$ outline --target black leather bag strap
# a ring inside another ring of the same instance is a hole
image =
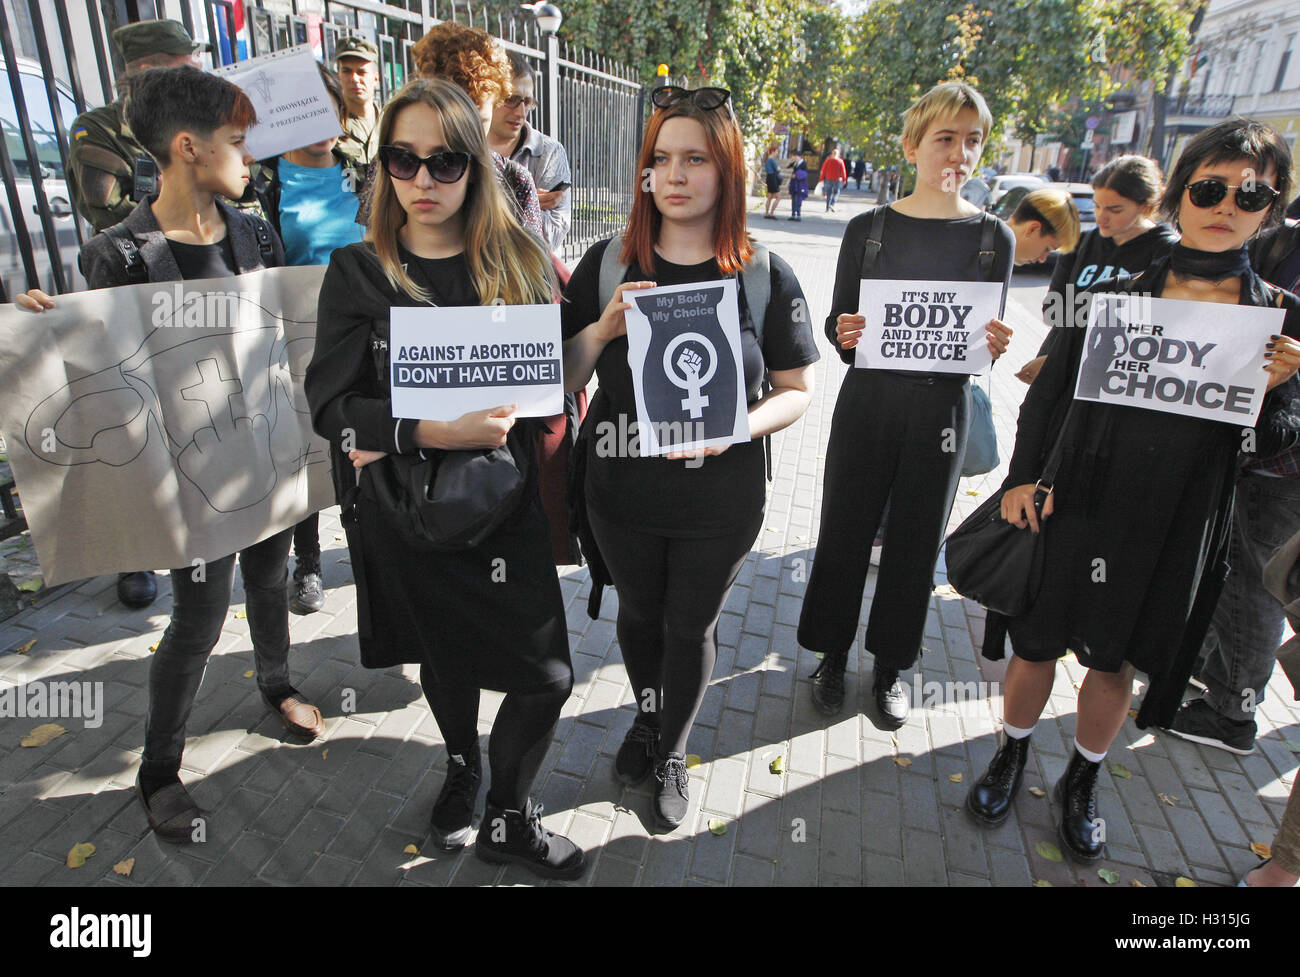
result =
[[[871,225],[864,247],[860,273],[860,278],[869,278],[874,277],[874,272],[883,243],[883,234],[886,207],[882,205],[873,209]]]
[[[142,284],[148,282],[148,270],[140,254],[132,233],[119,224],[106,229],[104,232],[113,243],[121,256],[129,284]]]
[[[985,281],[991,281],[996,255],[994,235],[997,227],[997,219],[992,215],[986,212],[983,216],[981,224],[981,235],[979,257],[979,267],[981,278]]]

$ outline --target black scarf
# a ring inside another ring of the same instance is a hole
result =
[[[1250,269],[1249,255],[1245,246],[1235,250],[1219,252],[1209,252],[1189,248],[1180,242],[1174,245],[1170,253],[1172,272],[1180,278],[1197,278],[1216,282],[1243,275]]]

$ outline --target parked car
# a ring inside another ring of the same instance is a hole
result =
[[[996,204],[989,207],[989,212],[1004,220],[1008,220],[1024,196],[1034,190],[1049,187],[1062,189],[1068,191],[1079,213],[1081,235],[1095,228],[1095,209],[1092,185],[1085,183],[1045,183],[1040,186],[1020,186],[1011,188],[1000,198]],[[1021,267],[1030,269],[1039,268],[1052,269],[1058,257],[1057,252],[1050,252],[1040,261],[1027,264]]]
[[[1014,188],[1021,187],[1033,188],[1044,185],[1048,182],[1045,177],[1027,173],[1016,173],[996,176],[989,181],[990,194],[987,208],[991,210],[1008,191]]]
[[[69,288],[86,288],[77,268],[78,242],[70,199],[40,64],[27,58],[17,58],[17,65],[41,172],[41,180],[56,230],[60,259]],[[17,177],[15,188],[27,230],[32,242],[36,267],[43,287],[53,292],[53,278],[32,175],[20,131],[6,64],[0,59],[0,122],[3,126],[5,145]],[[10,301],[28,286],[8,195],[0,193],[0,283],[3,287],[3,301]],[[60,113],[65,127],[70,127],[78,113],[70,89],[56,82]],[[83,234],[88,233],[88,225],[83,224]]]

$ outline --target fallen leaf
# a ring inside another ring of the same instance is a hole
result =
[[[1271,845],[1255,842],[1250,843],[1250,850],[1255,854],[1262,859],[1267,859],[1271,858]]]
[[[1144,883],[1136,879],[1133,879],[1130,884],[1131,887],[1146,887]]]
[[[248,616],[246,611],[237,611],[233,613],[235,619],[244,619]]]
[[[1036,844],[1036,850],[1039,855],[1049,861],[1055,862],[1059,862],[1063,861],[1063,857],[1059,848],[1053,843],[1042,841]]]
[[[1129,717],[1135,719],[1138,717],[1138,711],[1135,709],[1129,709],[1128,712]]]
[[[36,642],[37,638],[32,638],[23,644],[14,648],[13,651],[17,654],[23,655],[27,654]]]
[[[694,754],[687,754],[684,759],[685,765],[688,769],[700,766],[702,762],[702,758],[698,755]]]
[[[977,497],[981,494],[977,491],[971,490],[966,490],[966,494],[973,497]]]
[[[130,876],[135,863],[135,858],[131,857],[119,862],[113,866],[113,871],[117,874],[126,877]]]
[[[813,656],[819,660],[823,659],[824,653],[819,652],[815,652]]]
[[[913,762],[909,757],[896,757],[895,762],[898,766],[906,768],[911,766]]]
[[[30,734],[20,741],[20,747],[40,747],[65,734],[67,730],[59,724],[47,723],[38,726],[32,730]]]
[[[419,855],[419,848],[414,844],[408,844],[403,850],[403,854],[414,855]]]
[[[94,845],[88,842],[74,845],[72,849],[68,852],[65,863],[67,867],[75,869],[83,866],[88,858],[94,855],[96,850]]]
[[[778,756],[770,762],[769,767],[770,772],[775,775],[781,775],[784,771],[783,758],[782,756]]]
[[[1039,787],[1031,786],[1027,788],[1030,794],[1036,797],[1042,797],[1046,796],[1046,791]]]
[[[1158,796],[1160,800],[1170,806],[1176,806],[1179,799],[1177,796],[1171,796],[1159,791]]]
[[[1175,887],[1197,887],[1196,883],[1192,880],[1183,876],[1178,876],[1175,881]]]
[[[253,677],[256,671],[253,670],[249,670],[243,673],[243,678],[247,679]]]
[[[34,593],[40,590],[44,585],[43,576],[36,576],[17,585],[17,589],[21,592]]]
[[[1033,882],[1033,887],[1052,887],[1052,883],[1047,880],[1038,879]]]
[[[150,653],[155,653],[158,649],[160,643],[156,643],[149,646]]]
[[[1124,779],[1131,779],[1132,775],[1131,771],[1123,765],[1118,763],[1113,763],[1109,765],[1109,770],[1112,775]]]
[[[771,533],[779,532],[779,529],[774,527],[766,527],[765,530],[767,532],[773,532]]]
[[[341,541],[345,538],[341,535],[336,535],[338,534],[334,535],[334,540],[337,541]]]
[[[1103,868],[1098,870],[1098,876],[1105,882],[1112,885],[1119,881],[1119,874],[1109,869]]]
[[[721,836],[726,834],[728,829],[726,822],[718,819],[710,819],[708,823],[709,830],[716,836]]]
[[[963,780],[963,773],[955,773],[950,775],[949,776],[949,780],[954,783],[961,783]]]

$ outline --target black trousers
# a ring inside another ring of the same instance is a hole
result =
[[[969,385],[964,376],[912,377],[884,371],[851,369],[841,388],[834,413],[826,458],[820,532],[797,635],[801,646],[829,655],[845,655],[856,636],[872,543],[888,502],[890,514],[885,528],[881,564],[863,646],[883,665],[895,669],[911,668],[918,656],[933,588],[933,573],[958,483],[969,427]]]

